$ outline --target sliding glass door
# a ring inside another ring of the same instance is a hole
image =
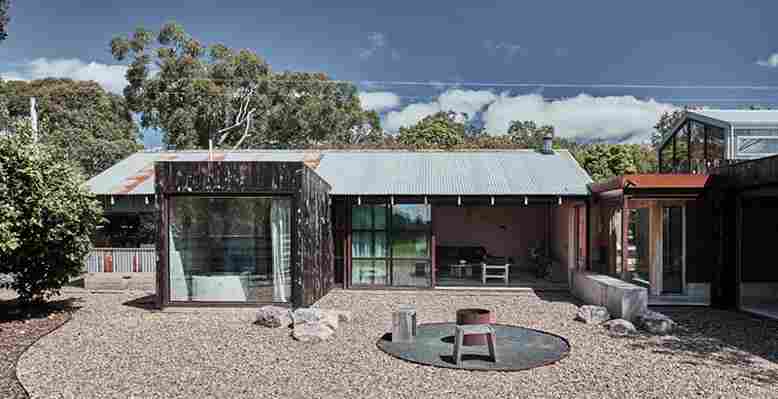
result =
[[[290,296],[291,284],[290,272],[291,254],[291,202],[290,198],[252,197],[220,197],[176,196],[170,198],[169,221],[169,284],[170,300],[174,302],[287,302]]]
[[[419,204],[374,204],[351,207],[351,285],[380,286],[426,287],[431,285],[430,237],[431,231],[431,217],[429,205]]]
[[[382,286],[388,284],[387,263],[388,258],[387,227],[387,205],[375,205],[352,207],[352,271],[351,276],[353,285],[371,285]]]

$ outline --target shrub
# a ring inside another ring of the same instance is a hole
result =
[[[83,177],[76,166],[56,156],[51,148],[31,142],[29,132],[20,131],[12,136],[0,136],[0,273],[10,274],[13,279],[0,283],[1,287],[14,289],[22,301],[42,300],[58,293],[60,288],[72,278],[79,275],[83,268],[83,262],[91,247],[90,238],[101,219],[100,205],[88,191]]]

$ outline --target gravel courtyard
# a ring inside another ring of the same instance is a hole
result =
[[[19,360],[17,375],[32,397],[222,397],[227,398],[252,397],[377,398],[466,397],[617,398],[736,397],[759,398],[778,397],[778,323],[757,320],[743,314],[706,309],[658,309],[676,319],[681,327],[676,336],[657,337],[611,338],[601,327],[574,322],[576,303],[566,294],[522,293],[468,294],[434,291],[333,291],[319,302],[321,307],[351,310],[356,318],[350,323],[342,323],[333,340],[319,344],[306,344],[293,341],[287,329],[267,329],[251,324],[254,312],[219,309],[199,312],[157,312],[143,309],[141,294],[95,294],[72,292],[65,295],[77,298],[73,305],[81,307],[67,324],[31,347]],[[499,322],[540,329],[567,337],[573,349],[570,356],[553,365],[517,373],[473,372],[419,366],[393,358],[378,350],[374,342],[387,330],[392,309],[403,303],[416,303],[420,321],[451,321],[457,308],[476,306],[495,310]]]

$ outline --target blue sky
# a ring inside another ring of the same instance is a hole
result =
[[[778,26],[771,17],[778,15],[778,2],[644,1],[547,1],[537,2],[497,1],[440,2],[434,1],[355,2],[273,1],[88,1],[13,0],[9,37],[0,47],[0,74],[6,78],[28,79],[51,75],[97,80],[111,90],[121,91],[123,70],[109,57],[108,42],[115,34],[132,31],[138,24],[156,30],[164,21],[175,20],[204,43],[221,42],[236,48],[250,48],[264,56],[275,70],[324,71],[334,78],[359,82],[368,81],[463,82],[460,86],[439,85],[405,86],[393,84],[360,85],[361,91],[381,93],[372,95],[370,106],[381,111],[390,130],[419,119],[426,113],[445,108],[479,113],[495,106],[489,116],[496,133],[512,118],[530,117],[563,127],[562,135],[616,138],[645,137],[651,116],[668,106],[685,104],[730,107],[746,104],[778,105],[778,90],[674,88],[531,87],[487,86],[491,83],[513,82],[607,84],[635,83],[671,86],[778,86]],[[620,118],[641,120],[635,123],[609,120]]]

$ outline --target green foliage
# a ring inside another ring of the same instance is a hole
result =
[[[414,125],[409,127],[401,127],[399,131],[398,140],[401,144],[416,148],[451,148],[463,144],[465,140],[466,127],[464,123],[458,120],[459,116],[455,113],[451,112],[440,112],[426,117]]]
[[[7,37],[7,27],[10,20],[9,14],[10,0],[0,0],[0,42],[4,41]]]
[[[138,141],[139,132],[125,101],[122,97],[107,92],[96,83],[89,81],[75,81],[68,79],[44,79],[27,82],[18,81],[0,82],[0,130],[16,121],[25,121],[29,116],[29,98],[35,96],[40,120],[39,127],[39,136],[42,143],[47,144],[60,156],[74,162],[80,166],[87,177],[92,177],[143,147]]]
[[[186,33],[181,24],[167,23],[160,28],[155,40],[152,32],[139,28],[130,36],[119,36],[110,41],[111,51],[116,60],[131,59],[127,75],[129,85],[124,92],[130,108],[142,115],[141,126],[162,129],[164,141],[178,149],[207,148],[210,138],[222,147],[283,147],[373,141],[381,135],[374,117],[361,109],[356,89],[352,84],[333,82],[325,74],[292,72],[272,73],[266,61],[250,50],[233,50],[220,43],[207,47]],[[151,63],[159,70],[152,75]]]
[[[663,137],[671,133],[672,128],[684,117],[686,110],[683,110],[675,110],[671,112],[665,112],[662,114],[654,127],[656,131],[652,134],[651,141],[652,147],[657,151]]]
[[[643,173],[655,173],[657,164],[655,152],[648,146],[633,144],[590,144],[582,147],[575,153],[575,157],[581,165],[590,175],[595,182],[601,181],[617,175]]]
[[[538,149],[542,148],[544,137],[549,134],[553,137],[552,146],[555,149],[573,149],[577,148],[577,144],[573,141],[563,138],[554,136],[554,127],[549,125],[537,126],[534,121],[512,121],[507,132],[510,140],[521,148]]]
[[[77,168],[59,158],[50,147],[32,143],[29,128],[20,130],[11,136],[0,137],[0,273],[13,275],[13,281],[5,284],[6,288],[14,289],[23,301],[40,300],[58,292],[59,288],[71,278],[79,275],[83,267],[83,261],[91,247],[90,238],[101,218],[100,205],[88,191],[83,177]]]

